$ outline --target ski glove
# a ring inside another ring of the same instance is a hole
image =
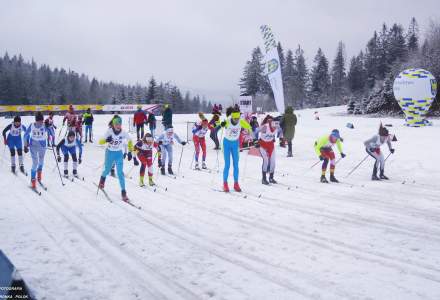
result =
[[[131,161],[132,159],[132,153],[130,152],[129,151],[127,155],[128,161]]]
[[[57,157],[57,161],[60,162],[61,162],[61,156],[59,154]]]
[[[391,148],[393,149],[390,149],[390,151],[393,155],[395,151],[395,149]]]
[[[160,140],[158,143],[159,146],[163,144],[162,140],[161,142]]]
[[[139,162],[136,157],[133,157],[134,165],[137,166],[139,165]]]
[[[226,121],[222,121],[220,125],[222,126],[220,127],[225,127],[227,123]]]
[[[183,147],[184,146],[185,146],[187,142],[184,141],[181,143]]]
[[[324,158],[321,154],[319,157],[320,161],[323,161],[324,159]]]
[[[342,153],[341,152],[341,157],[344,158],[346,157],[346,154]]]
[[[369,152],[374,153],[376,150],[376,148],[369,148],[369,150],[368,148]]]
[[[24,146],[24,152],[27,153],[29,152],[29,150],[28,146]]]
[[[106,139],[107,144],[108,143],[111,143],[113,141],[112,136],[108,136]]]

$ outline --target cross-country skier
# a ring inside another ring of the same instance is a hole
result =
[[[67,132],[72,131],[76,132],[75,131],[77,119],[77,115],[76,115],[74,110],[73,105],[69,105],[69,109],[67,113],[65,115],[62,122],[63,126],[66,124],[66,120],[67,122]]]
[[[156,118],[153,112],[150,112],[148,115],[147,124],[148,122],[150,132],[154,139],[155,136],[156,124]]]
[[[233,171],[234,183],[234,190],[241,193],[241,189],[238,181],[239,175],[239,139],[240,133],[242,128],[247,129],[251,136],[251,127],[249,123],[242,118],[238,107],[234,108],[230,107],[227,110],[227,119],[221,122],[221,126],[225,130],[223,142],[224,158],[225,164],[223,172],[223,192],[229,192],[228,180],[230,165],[230,159],[232,155],[234,173]]]
[[[64,176],[68,178],[68,167],[69,153],[72,158],[72,170],[73,176],[78,177],[77,170],[77,165],[82,163],[82,145],[80,141],[76,137],[75,132],[69,131],[66,138],[64,138],[60,141],[56,147],[57,157],[57,161],[61,163],[60,147],[64,157]],[[78,148],[79,156],[77,159],[77,149]]]
[[[77,118],[77,120],[75,126],[75,131],[77,139],[81,142],[82,142],[83,130],[82,125],[83,127],[83,122],[82,115],[79,115]]]
[[[54,114],[51,110],[48,115],[48,118],[45,119],[44,123],[46,127],[50,127],[50,128],[55,134],[55,130],[58,128],[54,125],[54,119],[53,121]],[[48,136],[48,145],[53,146],[55,143],[54,136]]]
[[[193,139],[195,150],[195,168],[196,170],[200,170],[199,163],[199,159],[200,149],[201,147],[202,153],[202,169],[207,169],[206,162],[206,145],[205,136],[208,130],[210,129],[208,120],[206,118],[201,121],[202,122],[195,123],[195,124],[192,130],[193,135]]]
[[[11,170],[14,174],[16,170],[15,152],[17,152],[19,164],[19,168],[22,173],[25,173],[23,161],[23,148],[22,135],[26,130],[26,126],[22,125],[20,116],[15,116],[12,123],[8,125],[4,128],[3,133],[4,144],[8,146],[10,151],[11,157]],[[8,135],[5,134],[9,131]]]
[[[183,146],[186,145],[186,141],[181,141],[180,137],[174,132],[173,127],[170,127],[156,139],[161,149],[161,174],[165,176],[165,166],[167,162],[168,157],[168,173],[172,175],[174,174],[172,169],[173,155],[173,151],[174,139]]]
[[[384,156],[381,150],[381,145],[387,143],[389,151],[394,154],[395,150],[392,148],[391,139],[388,129],[382,126],[382,123],[379,128],[379,132],[371,138],[365,141],[364,144],[366,148],[366,152],[375,159],[373,169],[372,180],[378,180],[383,179],[388,180],[389,178],[384,175],[384,171],[385,163]],[[380,173],[379,178],[377,175],[378,168],[380,169]]]
[[[145,113],[142,109],[142,107],[140,104],[137,108],[137,110],[134,114],[133,119],[133,127],[135,127],[136,128],[137,140],[141,140],[144,135],[144,125],[147,121],[147,117]]]
[[[111,121],[112,125],[107,131],[103,137],[99,140],[99,144],[102,145],[107,144],[107,147],[105,157],[104,169],[100,178],[99,185],[99,189],[104,189],[106,177],[110,172],[113,164],[115,164],[121,189],[122,201],[129,201],[127,195],[125,185],[125,179],[123,171],[123,160],[127,157],[130,162],[132,158],[133,143],[128,133],[122,130],[122,118],[116,115]]]
[[[258,130],[259,136],[259,147],[260,153],[263,159],[262,170],[262,184],[268,185],[269,182],[275,184],[277,183],[274,178],[274,173],[276,161],[275,152],[275,140],[279,129],[277,125],[273,122],[273,118],[271,115],[267,115]],[[269,172],[269,181],[267,181],[266,173]]]
[[[211,130],[210,134],[210,138],[212,139],[215,144],[215,146],[214,150],[220,150],[220,144],[218,136],[218,131],[219,131],[221,127],[219,126],[221,122],[220,119],[220,114],[213,114],[213,116],[209,123]]]
[[[339,130],[335,129],[329,135],[325,135],[320,138],[316,141],[314,146],[316,154],[318,155],[320,160],[323,161],[322,166],[321,182],[324,183],[328,183],[328,182],[325,176],[328,164],[330,160],[330,181],[336,183],[339,181],[334,177],[335,167],[335,154],[332,147],[336,144],[338,151],[343,159],[346,155],[342,152],[342,139],[340,136]]]
[[[33,189],[36,189],[36,179],[41,184],[42,178],[42,172],[44,164],[44,159],[46,151],[48,136],[52,136],[54,139],[54,133],[52,128],[44,126],[44,118],[42,113],[38,112],[35,117],[35,122],[28,127],[24,136],[24,152],[26,153],[30,150],[31,155],[32,159],[31,180],[31,185]]]
[[[83,115],[83,125],[85,125],[85,142],[86,144],[89,140],[90,143],[93,143],[92,137],[93,135],[93,131],[92,133],[94,118],[90,108],[87,108],[87,110]]]
[[[141,187],[145,186],[144,181],[145,170],[147,169],[149,182],[148,180],[149,186],[154,186],[155,184],[153,181],[153,150],[157,144],[155,145],[153,136],[149,133],[146,133],[142,139],[136,143],[134,147],[134,151],[137,156],[139,160],[141,165],[140,170],[139,184]]]

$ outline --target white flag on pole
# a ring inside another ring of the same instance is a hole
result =
[[[265,72],[268,77],[274,96],[278,112],[283,113],[285,109],[284,98],[283,83],[282,79],[281,66],[276,43],[272,32],[269,26],[263,24],[260,28],[263,36],[265,48],[266,55],[265,56],[266,61],[265,68]]]

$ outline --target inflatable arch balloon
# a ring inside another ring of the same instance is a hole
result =
[[[437,83],[435,77],[428,71],[419,68],[417,69],[408,69],[403,71],[395,78],[393,86],[393,92],[396,99],[405,114],[406,123],[405,125],[413,127],[419,127],[428,125],[432,125],[432,123],[425,119],[425,117],[431,105],[435,98],[437,91]]]

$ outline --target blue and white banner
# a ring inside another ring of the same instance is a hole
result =
[[[268,77],[274,96],[276,105],[278,112],[283,113],[285,109],[284,98],[283,83],[281,70],[281,66],[279,57],[277,47],[274,36],[269,26],[263,24],[260,28],[263,36],[265,48],[266,55],[265,56],[266,61],[265,66],[265,72]]]

